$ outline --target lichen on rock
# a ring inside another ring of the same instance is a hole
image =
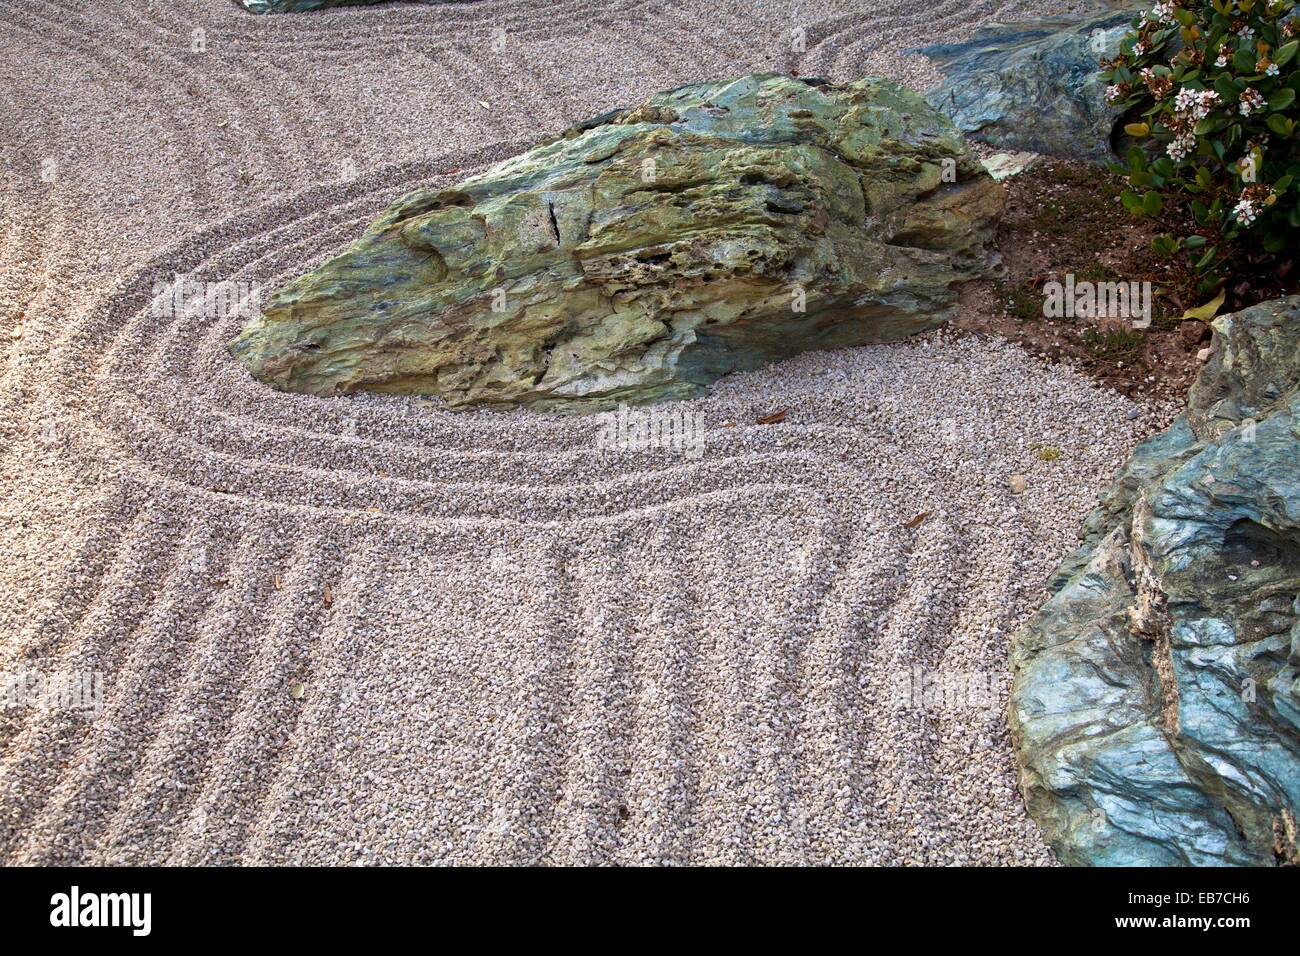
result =
[[[453,186],[417,191],[390,207],[347,251],[281,289],[231,346],[254,375],[279,388],[322,395],[364,389],[438,395],[453,406],[480,403],[578,410],[693,396],[722,375],[806,350],[884,342],[933,327],[951,315],[960,282],[990,273],[991,237],[1004,195],[951,124],[915,94],[883,79],[866,79],[844,85],[772,75],[757,75],[660,92],[637,107],[598,118]]]

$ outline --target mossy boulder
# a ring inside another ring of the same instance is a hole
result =
[[[281,389],[325,395],[364,389],[438,395],[452,405],[483,403],[579,409],[693,396],[721,375],[807,350],[887,341],[936,326],[950,316],[960,283],[991,271],[990,236],[1003,203],[1003,192],[968,150],[955,127],[917,95],[879,78],[838,85],[774,75],[757,75],[660,92],[638,106],[597,118],[452,187],[417,191],[390,207],[347,251],[281,289],[232,344],[233,352],[257,377]]]

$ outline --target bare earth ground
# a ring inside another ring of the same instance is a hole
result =
[[[443,412],[427,401],[379,396],[326,400],[274,393],[252,382],[224,351],[241,321],[159,318],[147,309],[153,284],[178,274],[276,285],[338,249],[404,190],[485,165],[575,121],[681,83],[769,68],[845,79],[880,71],[925,86],[928,70],[900,50],[965,35],[982,21],[1050,11],[1030,2],[775,2],[495,0],[440,8],[395,6],[257,19],[220,0],[88,4],[78,0],[0,0],[0,417],[0,674],[98,675],[104,706],[89,711],[32,700],[0,701],[0,862],[738,862],[1051,863],[1015,791],[1004,721],[1006,644],[1099,491],[1152,420],[1152,413],[998,340],[933,336],[895,346],[812,355],[724,382],[690,407],[707,426],[703,456],[597,449],[594,418]],[[916,707],[897,693],[902,674],[984,677],[996,691],[982,706]],[[1007,492],[1011,473],[1028,476],[1024,495]]]

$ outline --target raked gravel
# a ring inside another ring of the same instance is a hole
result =
[[[702,453],[601,447],[601,418],[476,411],[452,414],[417,398],[370,396],[328,400],[274,393],[252,382],[224,350],[241,317],[159,317],[148,308],[153,285],[180,273],[271,288],[346,244],[391,200],[414,186],[462,175],[583,117],[684,82],[765,68],[848,78],[875,69],[921,84],[926,67],[902,51],[1043,8],[1025,3],[513,1],[255,18],[220,0],[135,4],[0,0],[0,124],[8,133],[0,173],[0,550],[0,674],[28,678],[0,707],[0,862],[1051,863],[1015,789],[1004,717],[1007,637],[1038,603],[1044,578],[1074,543],[1079,520],[1157,415],[1001,342],[934,334],[894,346],[814,354],[720,382],[708,398],[663,408],[702,423]],[[986,689],[933,707],[906,696],[919,678]],[[89,676],[103,696],[75,709],[50,692],[59,677]]]

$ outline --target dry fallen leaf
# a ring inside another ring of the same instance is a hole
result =
[[[480,106],[486,110],[492,109],[489,102],[484,100],[479,101]]]
[[[15,340],[21,339],[23,334],[23,327],[19,325],[12,328],[10,334],[11,338]]]
[[[764,425],[778,423],[784,421],[788,413],[788,409],[782,409],[778,411],[761,417],[757,418],[755,423]]]
[[[334,600],[332,589],[328,584],[324,588],[322,596],[324,608],[328,608],[332,607]]]
[[[273,586],[276,591],[282,590],[282,582],[279,574],[275,574],[273,577]]]
[[[726,428],[732,428],[736,427],[736,422],[728,420],[722,423],[721,427]]]
[[[1194,319],[1207,322],[1214,318],[1219,308],[1223,305],[1225,298],[1225,293],[1222,289],[1215,298],[1198,307],[1187,309],[1182,316],[1182,320]]]
[[[293,684],[290,688],[290,695],[296,700],[301,700],[305,694],[305,684],[300,682]]]
[[[925,511],[918,514],[903,525],[905,529],[914,529],[931,517],[932,511]]]

